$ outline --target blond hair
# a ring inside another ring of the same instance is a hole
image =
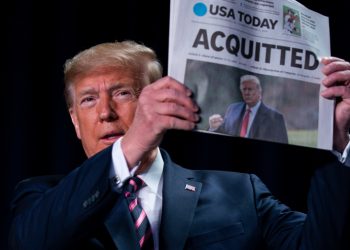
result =
[[[150,48],[142,44],[137,43],[133,41],[125,41],[117,42],[104,43],[96,45],[80,52],[72,58],[67,60],[64,65],[65,96],[68,108],[72,106],[73,102],[72,93],[72,85],[79,79],[95,72],[99,72],[105,70],[111,70],[126,71],[132,74],[135,78],[137,86],[142,88],[142,87],[157,80],[162,77],[162,67],[158,60],[154,51]]]

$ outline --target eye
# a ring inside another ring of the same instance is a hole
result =
[[[113,93],[113,97],[116,101],[121,102],[127,102],[133,100],[135,98],[135,94],[133,90],[134,89],[118,89]]]
[[[96,98],[93,96],[85,96],[87,97],[83,97],[80,102],[80,105],[83,106],[90,106],[95,102]]]
[[[124,97],[129,96],[133,95],[132,94],[130,90],[120,90],[118,94],[120,95],[118,96],[123,96]]]

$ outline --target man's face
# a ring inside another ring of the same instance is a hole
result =
[[[258,84],[251,80],[247,81],[244,81],[241,85],[241,89],[242,97],[245,103],[250,107],[252,107],[258,103],[258,102],[261,98],[261,92],[259,89]]]
[[[69,111],[78,138],[81,139],[84,150],[87,156],[90,157],[100,151],[109,146],[119,138],[124,135],[132,123],[137,104],[137,98],[135,93],[135,89],[136,84],[132,74],[122,71],[106,71],[102,72],[96,72],[78,79],[72,87],[72,96],[73,104]]]

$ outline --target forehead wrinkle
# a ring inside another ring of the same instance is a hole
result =
[[[93,86],[89,86],[78,92],[79,96],[83,96],[89,94],[95,94],[100,92],[103,91],[111,92],[115,90],[125,86],[127,84],[120,82],[115,82],[110,84],[106,84],[108,83],[104,81],[103,83]]]
[[[128,85],[127,83],[119,82],[114,82],[116,83],[112,83],[108,86],[107,90],[110,92],[115,91],[113,90],[119,89],[126,86],[127,85]],[[133,88],[134,88],[133,84],[134,85],[133,83],[132,86],[127,86]]]

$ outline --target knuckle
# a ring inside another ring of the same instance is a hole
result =
[[[166,76],[162,79],[164,79],[164,81],[169,82],[169,81],[173,81],[174,79],[170,76]]]
[[[169,89],[169,95],[170,95],[172,99],[178,98],[179,96],[179,94],[177,90],[173,89]]]
[[[176,104],[174,103],[169,103],[168,106],[169,111],[172,113],[173,113],[177,112],[178,108]]]
[[[176,119],[173,117],[169,117],[168,121],[167,122],[167,127],[170,129],[176,128]]]

